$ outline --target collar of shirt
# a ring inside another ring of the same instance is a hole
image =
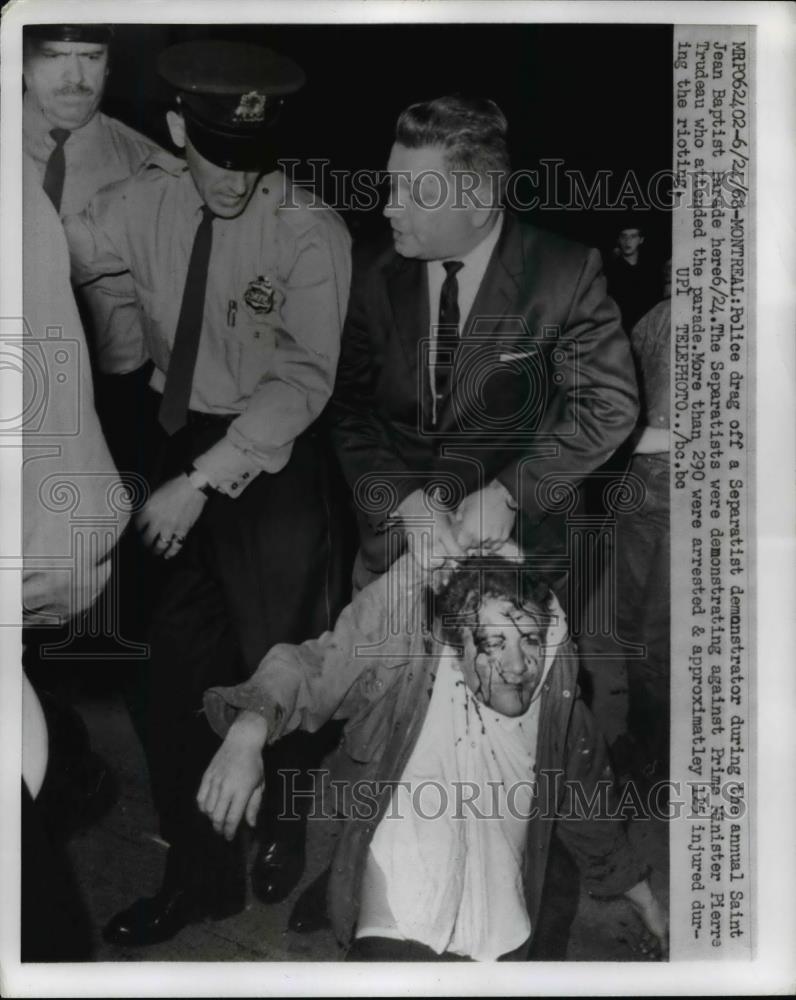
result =
[[[491,256],[500,236],[504,221],[502,211],[498,220],[483,240],[465,255],[459,258],[463,265],[457,276],[459,291],[458,297],[462,330],[471,309],[487,268]],[[442,261],[429,261],[427,265],[430,313],[432,327],[436,324],[439,311],[440,294],[446,274]]]
[[[457,276],[459,291],[458,299],[460,312],[460,330],[464,329],[479,288],[487,269],[493,251],[499,239],[504,223],[504,213],[501,212],[497,222],[484,239],[465,255],[459,258],[463,265]],[[439,305],[442,286],[446,276],[446,272],[442,261],[427,261],[427,270],[429,297],[430,334],[432,342],[429,352],[428,374],[432,400],[432,423],[437,423],[438,398],[436,391],[435,369],[436,365],[435,333],[439,312]]]

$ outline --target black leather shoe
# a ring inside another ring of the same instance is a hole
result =
[[[132,906],[113,917],[102,931],[105,942],[121,946],[143,946],[163,942],[172,938],[188,924],[202,921],[207,918],[218,920],[241,912],[244,904],[240,902],[211,905],[198,899],[195,893],[182,887],[163,888],[155,897],[138,899]]]
[[[301,836],[290,842],[283,840],[276,840],[260,845],[251,872],[251,882],[254,895],[262,902],[268,904],[278,903],[286,898],[297,884],[303,875],[305,862],[304,833],[302,828]]]
[[[327,908],[327,892],[330,874],[330,869],[328,868],[318,877],[301,893],[294,906],[288,922],[289,929],[297,933],[311,933],[331,926]]]

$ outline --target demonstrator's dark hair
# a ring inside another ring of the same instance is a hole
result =
[[[550,589],[547,583],[527,570],[522,564],[498,557],[478,557],[469,559],[452,573],[447,583],[432,598],[433,615],[440,638],[451,646],[460,647],[462,642],[462,628],[473,628],[477,623],[477,613],[484,599],[491,597],[510,600],[517,608],[535,606],[543,613],[549,613]]]

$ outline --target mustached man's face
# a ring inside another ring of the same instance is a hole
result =
[[[545,619],[541,609],[534,606],[519,608],[508,598],[488,597],[483,600],[478,613],[478,623],[471,633],[465,629],[464,655],[461,664],[461,668],[470,689],[479,700],[501,714],[512,717],[523,714],[528,708],[542,677],[544,659]]]
[[[108,70],[108,45],[77,42],[58,42],[42,41],[26,44],[23,66],[23,74],[27,89],[32,93],[49,123],[54,127],[74,130],[88,123],[98,111],[102,98]]]

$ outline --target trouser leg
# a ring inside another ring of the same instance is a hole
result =
[[[20,917],[21,962],[73,962],[90,960],[92,953],[92,935],[89,917],[66,856],[64,845],[56,842],[49,836],[37,802],[33,800],[23,781],[21,805],[21,909]]]
[[[328,484],[328,456],[321,439],[307,434],[296,441],[290,463],[277,475],[261,476],[235,501],[222,499],[210,514],[208,525],[213,534],[214,559],[248,674],[253,673],[265,653],[277,642],[299,643],[331,629],[349,598],[348,564],[341,548],[338,516]],[[309,806],[312,783],[306,771],[320,766],[322,755],[331,748],[329,730],[325,727],[319,734],[295,733],[265,752],[266,796],[260,816],[260,832],[266,838],[283,836],[292,841],[304,836],[303,819]],[[296,790],[295,809],[282,809],[289,791]]]
[[[441,955],[419,942],[374,936],[368,936],[355,939],[345,957],[345,961],[368,962],[412,962],[471,961],[469,958],[445,952]]]
[[[270,648],[280,642],[298,643],[330,629],[348,598],[347,574],[340,570],[339,539],[327,489],[327,458],[319,441],[311,434],[296,440],[291,461],[278,474],[261,474],[235,500],[220,494],[211,495],[180,556],[173,560],[151,631],[151,704],[148,726],[153,788],[166,839],[173,845],[169,871],[186,872],[202,854],[218,857],[218,868],[224,868],[229,850],[195,808],[194,799],[201,777],[218,744],[201,712],[203,692],[210,686],[235,684],[251,675]],[[327,735],[298,734],[265,755],[266,786],[270,791],[260,815],[272,827],[281,793],[278,770],[298,769],[303,776],[310,766],[318,766]],[[286,839],[303,843],[304,827],[301,819],[285,830]],[[213,865],[204,867],[212,878]]]
[[[166,877],[184,886],[194,886],[209,898],[243,894],[243,855],[237,838],[231,844],[216,834],[207,818],[199,812],[195,799],[201,777],[220,744],[202,713],[203,693],[209,686],[236,684],[247,676],[224,596],[203,556],[206,538],[199,527],[180,556],[173,561],[152,626],[147,751],[154,800],[160,817],[162,834],[170,846]]]

